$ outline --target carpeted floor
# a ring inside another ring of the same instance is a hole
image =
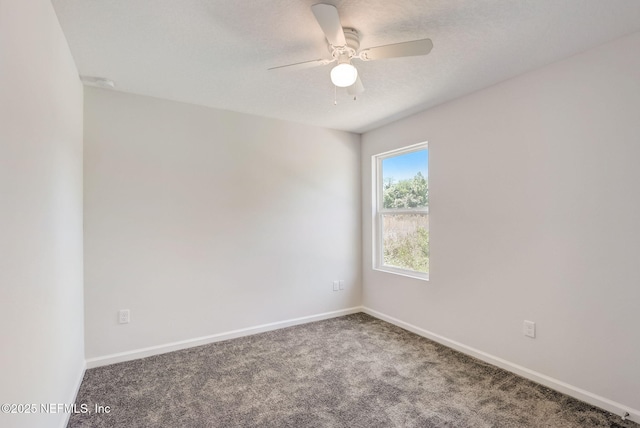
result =
[[[350,427],[580,427],[611,427],[640,428],[638,425],[500,369],[484,363],[365,314],[361,313],[317,322],[118,364],[87,370],[76,403],[86,404],[91,413],[72,415],[68,427]],[[110,407],[110,413],[95,414],[95,404]]]

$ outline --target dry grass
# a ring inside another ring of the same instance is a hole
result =
[[[383,215],[384,224],[383,231],[384,264],[410,270],[427,273],[429,269],[429,252],[428,248],[429,232],[429,219],[427,214],[400,214],[398,215]]]

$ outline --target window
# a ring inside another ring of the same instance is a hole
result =
[[[428,197],[428,153],[427,142],[412,146],[373,156],[375,196],[374,249],[374,268],[380,270],[428,280],[429,268],[429,220]]]

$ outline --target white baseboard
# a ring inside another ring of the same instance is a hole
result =
[[[79,372],[74,384],[74,388],[71,395],[70,400],[64,402],[68,404],[76,403],[77,395],[79,391],[81,384],[83,380],[87,365],[85,361],[83,361],[79,369]],[[66,428],[68,424],[71,414],[71,412],[65,412],[65,416],[62,421],[61,428]]]
[[[202,345],[255,334],[301,324],[362,312],[363,308],[359,306],[340,310],[275,322],[231,331],[207,336],[155,346],[124,352],[98,357],[90,358],[86,360],[86,365],[88,369],[136,359],[137,359]]]
[[[446,346],[528,379],[612,413],[622,416],[627,412],[631,415],[626,419],[636,422],[640,422],[640,410],[634,409],[574,386],[495,356],[460,343],[374,310],[367,307],[362,307],[362,311],[374,317],[385,321]]]

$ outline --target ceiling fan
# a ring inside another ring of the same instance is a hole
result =
[[[359,51],[360,44],[358,32],[352,28],[342,28],[339,15],[335,6],[328,4],[315,4],[311,8],[314,15],[326,37],[331,59],[318,59],[270,68],[269,70],[284,69],[301,69],[329,64],[334,62],[338,62],[332,69],[330,74],[331,80],[336,87],[346,87],[350,95],[357,95],[363,92],[364,88],[356,67],[352,65],[352,60],[357,59],[364,61],[410,56],[427,55],[434,45],[430,39],[423,39],[369,48]]]

